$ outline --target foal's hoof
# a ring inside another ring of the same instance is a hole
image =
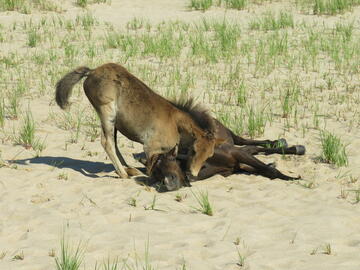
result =
[[[271,162],[273,163],[269,163],[266,165],[272,168],[276,168],[276,162]]]
[[[117,175],[120,176],[118,177],[122,179],[126,179],[130,178],[128,174],[121,174],[117,173]]]
[[[288,144],[286,140],[287,139],[281,138],[280,139],[276,141],[276,146],[280,148],[287,148],[288,146]]]
[[[295,145],[296,151],[296,155],[304,155],[306,151],[306,150],[305,146],[301,145]]]
[[[143,173],[138,170],[138,169],[130,167],[126,168],[125,169],[127,173],[129,177],[130,175],[130,177],[133,176],[143,175]]]
[[[184,182],[188,182],[190,185],[190,181],[191,182],[197,181],[197,177],[194,176],[190,173],[192,172],[187,172],[185,173],[186,177],[186,181]]]

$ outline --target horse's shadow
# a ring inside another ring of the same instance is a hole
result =
[[[107,177],[111,177],[116,178],[116,176],[112,175],[99,176],[98,174],[103,173],[113,173],[115,169],[112,164],[108,164],[101,162],[97,162],[85,160],[74,159],[66,157],[40,156],[42,157],[37,157],[25,159],[14,160],[8,161],[14,164],[24,165],[35,164],[44,164],[52,167],[61,169],[68,168],[78,172],[88,177],[94,178]],[[150,180],[145,180],[149,177],[145,176],[139,176],[135,178],[136,181],[143,182],[147,182]],[[145,174],[145,169],[141,167],[137,169]]]

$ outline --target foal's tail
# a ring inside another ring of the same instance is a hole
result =
[[[79,82],[82,78],[88,76],[91,69],[87,67],[83,66],[82,66],[68,73],[56,83],[56,91],[55,96],[56,102],[62,109],[66,109],[70,104],[69,104],[68,100],[70,96],[74,85]]]

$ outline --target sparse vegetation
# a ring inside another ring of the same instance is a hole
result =
[[[340,138],[333,134],[327,131],[322,131],[320,134],[322,149],[321,159],[325,162],[331,163],[334,164],[339,167],[348,165],[348,159],[345,145],[341,142]]]
[[[267,12],[262,15],[261,17],[257,18],[250,22],[249,27],[250,29],[255,30],[262,30],[266,31],[273,30],[277,30],[283,28],[290,27],[294,27],[294,22],[292,14],[284,11],[283,11],[276,15],[271,12]]]
[[[204,11],[208,9],[212,6],[213,2],[212,0],[190,0],[190,4],[189,7],[196,10],[200,10]]]
[[[206,215],[211,216],[213,215],[213,208],[209,200],[208,193],[208,192],[201,191],[193,192],[191,189],[191,191],[199,206],[194,208],[200,212]]]
[[[49,0],[35,0],[31,1],[21,0],[1,0],[0,3],[0,11],[18,11],[22,13],[27,14],[31,13],[32,8],[33,9],[38,9],[44,11],[50,11],[61,12],[62,10],[61,8],[51,1]]]
[[[62,75],[80,65],[92,68],[109,61],[120,63],[162,96],[171,98],[180,96],[193,97],[211,111],[213,115],[237,134],[258,139],[288,138],[288,144],[309,144],[306,155],[287,158],[275,154],[270,162],[276,162],[280,168],[289,162],[294,174],[299,174],[305,179],[286,188],[297,194],[320,202],[325,198],[354,209],[359,207],[360,197],[357,162],[359,155],[356,150],[360,124],[359,104],[360,56],[359,20],[355,18],[359,8],[358,0],[319,0],[289,1],[281,8],[282,2],[265,0],[187,0],[174,18],[154,19],[152,13],[145,17],[134,17],[127,22],[103,18],[112,7],[95,5],[110,2],[103,0],[76,0],[60,5],[60,1],[38,0],[0,0],[0,9],[6,22],[0,23],[0,103],[1,175],[0,188],[6,190],[1,208],[7,203],[7,195],[17,191],[26,175],[32,178],[31,185],[41,196],[53,186],[60,186],[66,192],[79,182],[87,193],[94,184],[102,198],[95,197],[96,204],[87,199],[74,200],[74,204],[81,202],[81,214],[95,216],[99,211],[105,217],[109,208],[114,209],[116,222],[138,226],[142,217],[151,218],[148,229],[160,228],[160,224],[151,223],[158,215],[165,219],[180,214],[187,214],[190,206],[207,215],[214,215],[213,204],[217,205],[214,219],[201,215],[193,215],[194,221],[211,220],[210,229],[216,231],[221,239],[226,226],[215,217],[232,219],[239,209],[223,207],[222,201],[240,195],[245,205],[251,204],[254,197],[246,197],[245,181],[253,180],[244,174],[239,178],[221,180],[221,191],[215,194],[216,179],[192,184],[209,188],[210,200],[207,191],[194,192],[194,199],[181,191],[177,194],[150,193],[146,196],[137,197],[131,190],[132,186],[139,187],[134,181],[118,181],[110,176],[112,168],[101,146],[99,118],[86,99],[81,84],[73,89],[74,105],[66,112],[60,112],[54,104],[54,85]],[[125,259],[121,253],[94,267],[100,270],[131,270],[156,269],[156,263],[144,262],[143,254],[136,253]],[[238,250],[230,249],[230,262],[244,268],[256,262],[241,247],[244,238],[235,239],[235,217],[224,241],[231,237]],[[257,179],[251,183],[263,201],[282,199],[284,195],[271,188],[288,185],[282,181],[268,182]],[[68,246],[65,260],[61,250],[52,250],[52,245],[39,248],[44,256],[56,257],[59,265],[72,257],[81,269],[94,266],[82,262],[76,247]],[[12,246],[0,251],[0,263],[23,264],[33,262],[33,256],[24,249],[25,258],[18,247]],[[331,253],[341,256],[333,245],[320,245],[315,249],[307,248],[307,253],[317,254],[312,261]],[[133,161],[126,151],[135,152],[141,148],[119,136],[120,149],[126,149],[124,158],[128,162]],[[72,217],[73,205],[62,207],[61,216]],[[189,269],[193,264],[182,264],[177,257],[174,269]],[[39,206],[45,210],[59,202],[63,206],[60,199]],[[290,240],[291,246],[303,244],[288,234],[286,242]],[[168,247],[177,252],[183,243],[175,242]],[[155,257],[160,240],[156,239],[155,245],[147,247],[148,252],[155,248]],[[143,210],[157,210],[166,204],[166,213]],[[110,194],[125,186],[125,194]],[[44,172],[50,173],[48,178],[36,177]],[[47,156],[35,158],[46,148]],[[320,160],[333,165],[314,163]],[[185,226],[180,219],[178,227]],[[126,210],[123,216],[116,214]],[[154,187],[145,187],[152,192]],[[164,233],[171,231],[167,226]],[[349,226],[349,234],[354,230]]]
[[[315,14],[324,15],[322,14],[329,15],[335,15],[341,13],[343,13],[350,10],[355,6],[359,5],[360,1],[358,0],[297,0],[298,5],[300,5],[304,8],[312,8],[313,13]]]
[[[69,241],[65,238],[64,234],[63,236],[60,243],[60,255],[55,257],[55,261],[56,267],[57,270],[79,270],[83,260],[85,248],[81,242],[79,242],[76,248],[71,247]]]
[[[237,247],[238,260],[237,264],[240,268],[241,267],[245,266],[245,256],[241,254],[238,248]]]
[[[330,244],[328,243],[324,245],[323,248],[323,253],[327,255],[331,255],[332,253],[332,249]]]
[[[15,255],[14,256],[12,259],[13,260],[24,260],[24,253],[22,250],[21,252]]]
[[[35,142],[35,122],[32,115],[31,111],[28,110],[25,114],[23,121],[22,128],[21,126],[19,134],[15,139],[15,143],[23,145],[26,149],[32,148]]]

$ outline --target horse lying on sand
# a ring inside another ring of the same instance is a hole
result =
[[[245,172],[258,174],[273,179],[278,178],[284,180],[296,180],[301,178],[286,175],[282,173],[274,167],[274,164],[266,164],[255,157],[256,154],[263,153],[267,155],[276,153],[281,154],[305,155],[305,147],[301,145],[290,146],[289,148],[285,139],[281,139],[273,141],[267,140],[247,140],[236,135],[222,124],[218,120],[214,119],[215,125],[215,139],[223,142],[215,146],[214,155],[208,158],[196,177],[187,175],[185,170],[187,162],[187,155],[182,154],[181,151],[177,151],[176,147],[171,150],[167,153],[161,154],[150,170],[152,177],[156,180],[163,182],[168,190],[174,190],[174,183],[182,182],[182,186],[189,186],[189,181],[201,180],[219,174],[225,177],[235,173]],[[192,99],[176,105],[186,107],[190,110],[198,110],[198,106],[194,104]],[[199,117],[198,121],[201,122],[202,115],[193,113]],[[145,160],[140,158],[140,162],[145,162]],[[241,147],[238,145],[246,145]]]
[[[213,154],[216,141],[214,137],[212,124],[211,117],[202,114],[201,122],[192,114],[180,107],[173,104],[153,91],[140,80],[130,73],[122,66],[112,63],[108,63],[93,69],[86,67],[80,67],[70,72],[58,81],[56,85],[56,102],[64,110],[70,105],[68,101],[74,85],[79,82],[82,78],[86,77],[83,86],[86,95],[100,118],[102,131],[101,138],[101,143],[114,166],[117,174],[124,179],[139,172],[133,168],[129,168],[118,149],[115,142],[117,130],[131,140],[141,143],[147,158],[146,166],[149,173],[160,155],[169,152],[175,145],[179,145],[181,150],[188,153],[187,173],[196,177],[204,163]]]

